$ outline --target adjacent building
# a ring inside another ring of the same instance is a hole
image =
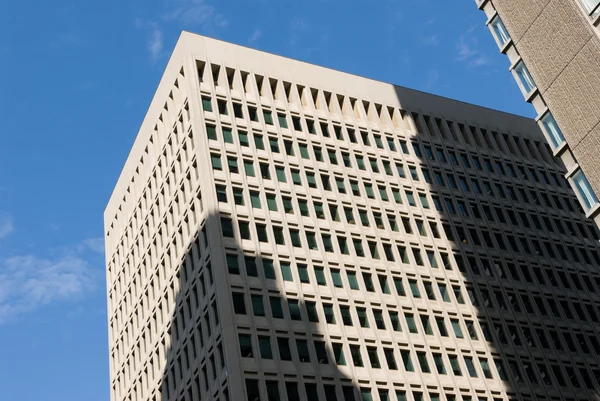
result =
[[[600,395],[600,250],[596,228],[577,208],[578,199],[563,176],[567,173],[533,120],[328,69],[184,32],[178,41],[105,211],[111,400],[116,401],[287,401],[378,401],[591,400]]]
[[[552,148],[553,154],[562,159],[567,169],[565,176],[573,187],[586,214],[600,225],[600,100],[600,0],[476,0],[479,7],[486,12],[488,25],[502,52],[509,57],[511,70],[526,100],[533,105],[537,113],[537,120]]]

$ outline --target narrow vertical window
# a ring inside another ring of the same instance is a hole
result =
[[[588,210],[594,207],[599,203],[598,199],[591,186],[587,178],[580,169],[572,177],[573,182],[582,202],[587,210]]]
[[[554,149],[556,149],[564,143],[565,139],[562,132],[558,126],[552,114],[548,111],[540,120],[549,138]]]
[[[599,13],[600,11],[600,0],[581,0],[583,6],[587,12],[591,15],[595,15]]]
[[[530,74],[522,60],[514,67],[514,72],[521,86],[523,92],[526,96],[533,91],[536,86]]]
[[[499,16],[495,16],[490,23],[490,25],[492,28],[494,35],[499,43],[502,47],[511,39],[505,26]]]

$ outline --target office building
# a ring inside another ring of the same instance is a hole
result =
[[[479,7],[485,12],[488,25],[501,51],[507,55],[510,62],[510,69],[526,100],[534,105],[537,115],[537,120],[551,147],[554,155],[562,159],[566,167],[565,175],[574,189],[586,214],[600,226],[600,101],[600,0],[475,0]]]
[[[184,32],[178,41],[105,212],[111,394],[112,401],[282,400],[325,401],[417,401],[590,400],[597,396],[600,373],[600,252],[596,228],[577,208],[577,199],[564,177],[564,166],[551,154],[536,121],[312,65]]]

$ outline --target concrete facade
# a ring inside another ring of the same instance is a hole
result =
[[[540,118],[549,110],[554,117],[564,136],[567,145],[554,148],[555,154],[563,159],[570,175],[580,168],[587,177],[596,195],[600,194],[600,30],[600,2],[593,0],[497,0],[484,1],[477,0],[477,4],[485,11],[489,23],[496,15],[502,20],[511,38],[510,43],[506,45],[501,44],[501,48],[509,57],[513,66],[522,60],[530,73],[536,86],[534,92],[525,94],[528,101],[532,102]],[[598,206],[588,207],[584,203],[584,210],[600,224]]]
[[[105,222],[111,401],[287,400],[320,401],[588,400],[597,398],[600,374],[600,249],[597,229],[576,208],[577,198],[564,178],[564,165],[553,156],[536,121],[296,61],[185,32],[178,41],[106,209]]]

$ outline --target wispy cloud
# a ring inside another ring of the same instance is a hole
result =
[[[97,281],[100,277],[99,270],[93,268],[92,261],[100,263],[98,255],[104,253],[104,238],[89,238],[77,244],[58,250],[60,256],[47,257],[34,254],[26,254],[0,259],[0,323],[33,311],[43,306],[60,301],[73,301],[79,299],[89,291],[95,288]],[[0,211],[0,237],[8,235],[13,229],[12,220],[9,214]],[[54,248],[53,253],[58,251]]]
[[[147,35],[146,40],[147,44],[147,48],[151,56],[153,61],[157,61],[161,55],[164,48],[163,32],[159,24],[153,21],[146,21],[139,18],[135,18],[135,24],[136,28],[140,29],[145,30]]]
[[[163,34],[161,30],[156,23],[153,23],[150,29],[150,32],[148,40],[148,48],[154,60],[158,59],[162,51],[164,46],[163,41]]]
[[[218,11],[215,7],[205,0],[168,0],[169,9],[164,15],[164,19],[168,21],[176,20],[183,23],[193,25],[201,29],[223,28],[229,25],[226,17]]]
[[[256,28],[248,39],[248,43],[254,43],[260,39],[261,36],[262,38],[262,33],[261,29]]]
[[[477,27],[477,25],[472,25],[466,32],[461,35],[456,43],[456,49],[457,53],[456,57],[456,61],[462,62],[466,63],[469,67],[480,67],[489,64],[491,60],[485,53],[478,48],[478,37],[472,33]]]
[[[12,217],[9,213],[0,211],[0,239],[5,237],[9,235],[13,230],[14,229],[13,225],[13,221]]]
[[[208,0],[166,0],[166,10],[163,12],[150,18],[135,18],[135,26],[139,29],[145,30],[147,34],[147,48],[153,60],[156,61],[164,54],[164,40],[165,32],[168,33],[170,28],[175,28],[178,33],[181,29],[190,28],[199,32],[206,31],[210,32],[219,29],[228,27],[228,21],[224,14],[220,13],[217,8],[210,4]]]
[[[440,42],[439,38],[437,34],[432,34],[430,35],[424,35],[420,36],[420,41],[423,46],[434,47],[438,47],[440,43]]]
[[[91,250],[100,254],[104,254],[104,238],[100,237],[98,238],[90,238],[83,241],[82,244],[85,247]]]
[[[306,21],[300,17],[296,17],[289,21],[290,38],[289,43],[292,46],[297,44],[300,40],[303,34],[307,31],[309,27]]]
[[[79,298],[88,291],[94,288],[96,273],[83,257],[72,254],[56,259],[52,259],[29,255],[13,257],[0,261],[0,322],[4,322],[11,318],[33,311],[45,305],[60,301],[71,301]]]
[[[432,69],[428,71],[424,84],[425,89],[430,90],[434,88],[437,84],[439,82],[440,76],[440,72],[436,69]]]

